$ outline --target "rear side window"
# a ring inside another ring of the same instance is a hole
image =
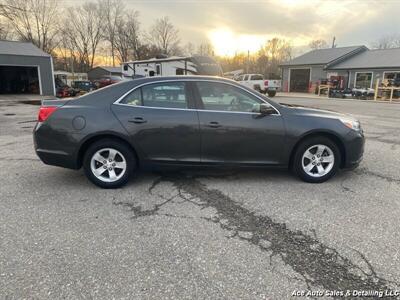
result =
[[[184,82],[175,82],[171,83],[153,84],[146,85],[140,88],[136,89],[127,95],[124,99],[120,101],[121,104],[125,104],[135,106],[159,107],[162,108],[187,108],[186,86]]]
[[[140,88],[133,91],[124,98],[120,103],[134,106],[138,106],[142,105],[141,89]]]
[[[171,82],[169,83],[162,83],[146,85],[141,88],[142,92],[142,105],[150,107],[171,108],[188,108],[187,101],[186,84],[183,82]]]

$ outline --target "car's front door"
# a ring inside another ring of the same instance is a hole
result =
[[[285,131],[282,118],[277,110],[276,114],[268,115],[264,115],[254,112],[254,109],[264,101],[245,90],[228,83],[224,83],[212,81],[200,81],[196,83],[197,88],[194,93],[198,107],[201,135],[201,144],[202,162],[207,163],[236,163],[252,165],[259,164],[264,164],[277,165],[281,163],[285,136]]]
[[[133,143],[139,150],[146,160],[153,162],[182,163],[200,162],[200,138],[198,116],[193,104],[191,103],[188,83],[181,81],[169,81],[171,82],[154,83],[145,85],[134,90],[122,99],[119,103],[112,106],[113,111],[130,135]]]

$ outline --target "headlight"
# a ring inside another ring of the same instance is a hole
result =
[[[353,120],[349,119],[339,119],[345,126],[356,131],[360,131],[361,129],[360,122],[358,121]]]

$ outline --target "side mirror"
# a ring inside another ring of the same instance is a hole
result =
[[[267,115],[276,114],[276,110],[271,106],[265,103],[261,103],[263,104],[256,105],[256,106],[253,110],[253,112],[260,113],[262,115]]]

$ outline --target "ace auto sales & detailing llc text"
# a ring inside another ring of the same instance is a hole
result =
[[[295,290],[292,292],[292,296],[297,297],[344,297],[342,298],[351,297],[368,297],[377,298],[396,297],[396,298],[400,296],[400,290]]]

